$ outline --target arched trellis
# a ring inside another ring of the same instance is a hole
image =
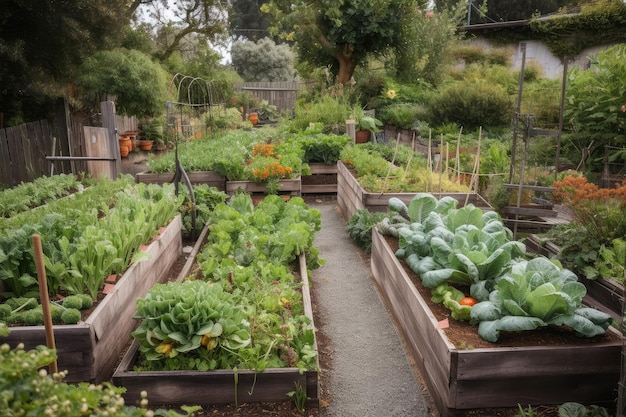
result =
[[[173,142],[181,138],[192,138],[207,132],[206,118],[212,119],[224,112],[225,96],[226,87],[222,86],[215,80],[207,80],[200,77],[194,77],[178,73],[172,77],[169,88],[169,96],[173,98],[172,101],[168,101],[166,106],[167,126],[168,139]]]
[[[191,212],[192,229],[191,233],[192,239],[195,239],[196,229],[196,220],[195,197],[192,185],[178,157],[178,146],[181,139],[188,139],[200,136],[207,130],[206,117],[213,118],[215,113],[224,109],[224,94],[219,94],[219,89],[215,88],[214,82],[177,73],[172,79],[169,90],[169,95],[174,100],[166,102],[166,129],[167,141],[175,144],[175,174],[173,180],[177,196],[179,189],[179,183],[183,182],[187,188],[193,208]]]

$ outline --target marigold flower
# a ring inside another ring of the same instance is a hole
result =
[[[389,98],[393,100],[396,96],[396,91],[392,89],[389,89],[386,94],[388,98]]]

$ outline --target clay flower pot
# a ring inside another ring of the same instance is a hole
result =
[[[127,157],[129,153],[129,147],[127,146],[120,146],[120,153],[121,157]]]
[[[248,119],[253,125],[257,125],[259,119],[258,117],[258,113],[254,112],[252,113],[250,113],[249,117],[248,115]]]
[[[149,140],[143,140],[139,141],[139,146],[141,150],[145,151],[149,151],[151,150],[153,145],[153,141]]]

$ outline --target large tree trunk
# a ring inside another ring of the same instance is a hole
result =
[[[338,75],[337,82],[341,84],[346,84],[350,82],[356,66],[356,63],[352,55],[353,50],[353,46],[349,44],[345,44],[337,54],[336,57],[339,63],[339,71]]]

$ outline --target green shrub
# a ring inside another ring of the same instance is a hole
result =
[[[12,310],[10,306],[6,304],[0,304],[0,320],[4,320],[10,316],[11,314]]]
[[[458,60],[460,59],[464,61],[466,65],[474,63],[479,63],[493,65],[507,66],[510,64],[511,50],[503,48],[485,48],[480,46],[468,44],[457,48],[453,51],[454,57]]]
[[[456,123],[466,129],[475,129],[479,127],[495,127],[509,124],[512,116],[512,103],[505,89],[501,86],[482,80],[472,83],[465,83],[457,82],[446,85],[439,94],[431,103],[430,110],[432,117],[433,124]]]
[[[426,113],[426,109],[422,105],[407,103],[398,103],[396,104],[392,104],[381,109],[377,115],[377,117],[387,125],[393,125],[403,129],[410,129],[418,119],[423,119]]]

